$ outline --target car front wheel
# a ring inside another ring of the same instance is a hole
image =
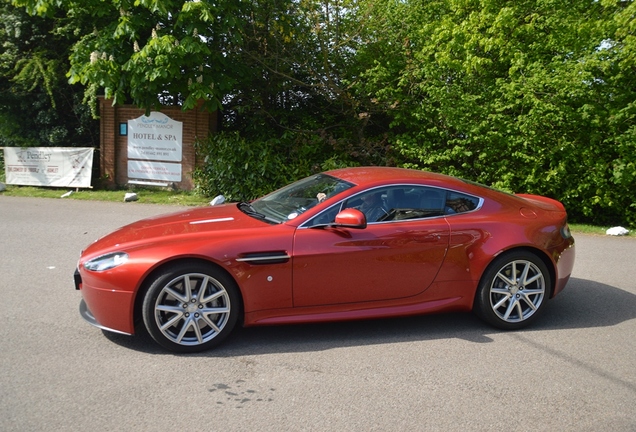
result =
[[[475,302],[475,311],[478,316],[495,327],[508,330],[521,328],[531,323],[543,309],[550,295],[551,283],[550,275],[545,263],[534,254],[524,251],[519,251],[500,256],[488,267],[481,280],[479,285]]]
[[[232,279],[211,265],[193,264],[179,264],[165,269],[153,280],[143,299],[143,320],[146,328],[156,342],[171,351],[183,353],[204,351],[217,345],[227,337],[237,323],[240,305],[237,287]]]

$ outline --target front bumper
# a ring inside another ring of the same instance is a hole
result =
[[[117,330],[101,325],[95,318],[91,312],[88,308],[85,301],[82,299],[80,304],[79,309],[80,314],[85,321],[94,326],[103,330],[120,334],[131,335],[131,333],[129,333]]]
[[[78,269],[76,269],[74,275],[74,281],[75,289],[81,291],[82,295],[82,299],[79,308],[80,314],[85,321],[98,328],[111,332],[128,335],[134,335],[134,328],[132,316],[133,296],[132,292],[110,289],[106,289],[95,287],[101,285],[99,281],[91,277],[87,280],[83,279]]]

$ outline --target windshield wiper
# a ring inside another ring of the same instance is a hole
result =
[[[239,210],[250,216],[260,219],[273,224],[279,224],[280,222],[267,216],[266,215],[255,210],[251,204],[247,202],[239,202],[238,205]]]

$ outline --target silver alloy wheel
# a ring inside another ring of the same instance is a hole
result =
[[[489,292],[490,305],[495,314],[502,320],[509,323],[516,323],[524,321],[533,315],[540,307],[544,299],[546,291],[546,284],[544,274],[538,266],[531,261],[519,259],[509,262],[499,269],[492,281]]]
[[[162,288],[157,297],[154,307],[154,318],[160,332],[169,340],[179,345],[186,346],[197,346],[212,340],[221,332],[228,322],[231,310],[230,298],[224,286],[216,279],[208,275],[200,273],[186,273],[173,279]]]

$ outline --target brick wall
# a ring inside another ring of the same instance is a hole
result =
[[[100,173],[105,186],[110,187],[124,186],[128,183],[127,156],[128,137],[119,135],[119,124],[139,117],[145,114],[145,110],[128,105],[113,106],[112,101],[99,97],[100,120]],[[217,130],[217,114],[205,112],[199,108],[183,112],[179,107],[164,107],[159,111],[172,119],[183,123],[182,138],[182,181],[174,185],[180,190],[191,190],[194,186],[192,178],[192,173],[197,163],[194,145],[196,138],[205,139],[209,134]]]

